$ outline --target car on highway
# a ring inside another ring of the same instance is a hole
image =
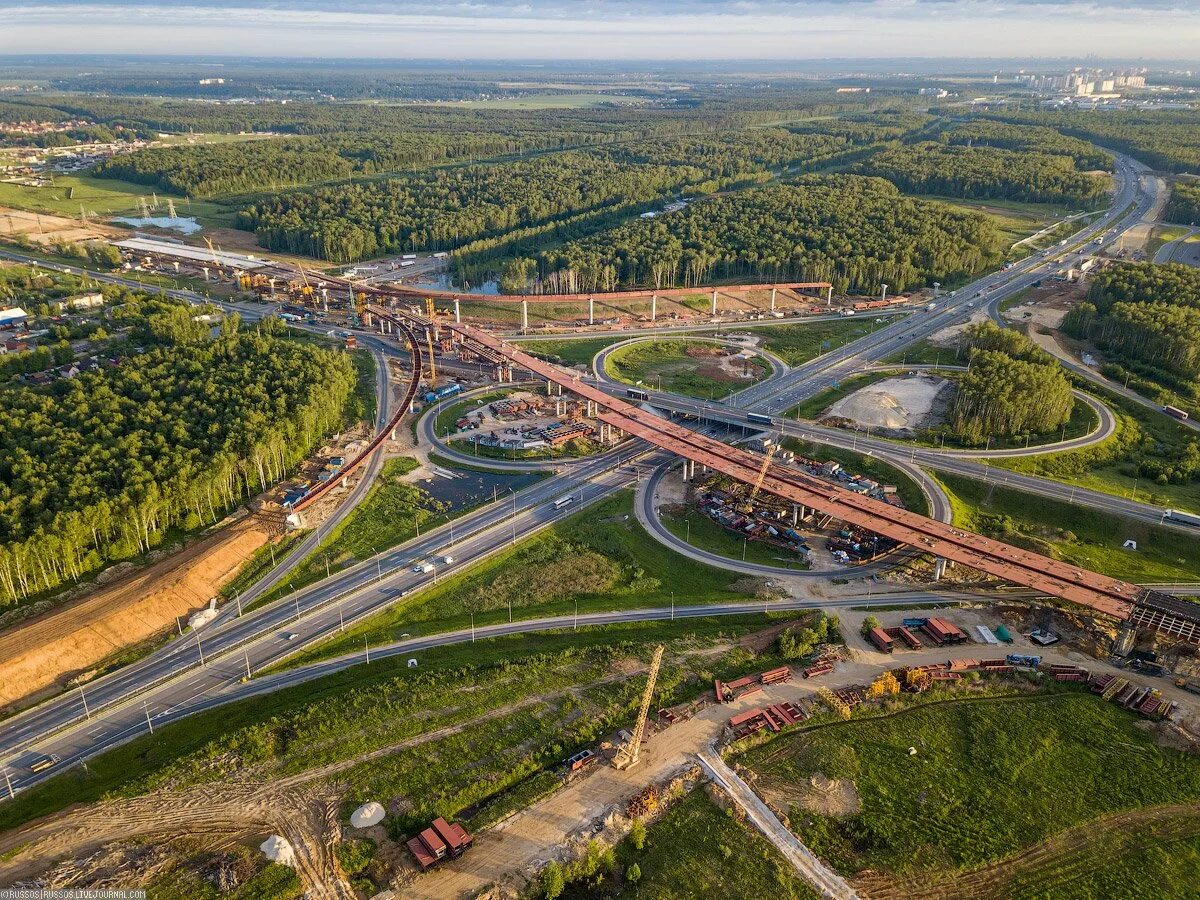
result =
[[[419,562],[412,567],[412,572],[420,574],[423,573],[428,573],[434,571],[435,567],[433,563],[427,562]]]
[[[291,641],[295,640],[299,635],[295,632],[285,632],[282,636],[282,640],[287,641]]]

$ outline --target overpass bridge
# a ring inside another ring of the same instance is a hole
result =
[[[777,463],[768,466],[760,488],[801,507],[819,511],[941,558],[961,563],[999,578],[1066,601],[1115,620],[1145,625],[1180,639],[1200,644],[1200,610],[1172,597],[974,533],[889,505]],[[746,483],[756,483],[764,464],[761,457],[700,434],[631,403],[612,396],[573,373],[529,355],[484,330],[458,322],[435,322],[407,311],[372,303],[366,310],[379,321],[424,328],[445,328],[469,347],[504,358],[514,368],[520,368],[594,403],[602,422],[684,458],[692,473],[696,463]]]

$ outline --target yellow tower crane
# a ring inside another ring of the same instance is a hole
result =
[[[762,465],[748,494],[745,501],[737,506],[738,511],[742,513],[753,513],[753,502],[763,483],[772,460],[779,447],[778,442],[772,442],[767,446]]]
[[[642,740],[665,647],[658,644],[653,656],[637,719],[628,742],[620,747],[613,761],[614,767],[620,770],[628,769],[638,762]]]

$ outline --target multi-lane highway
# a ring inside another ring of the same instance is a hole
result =
[[[224,617],[203,631],[180,638],[152,656],[85,687],[9,719],[0,735],[0,764],[9,768],[16,791],[74,762],[193,709],[234,698],[238,693],[265,690],[290,682],[257,679],[241,687],[242,677],[282,659],[307,643],[332,633],[347,623],[383,608],[445,572],[440,566],[431,574],[412,572],[412,561],[449,551],[455,558],[452,568],[466,565],[576,510],[579,502],[557,509],[552,500],[570,491],[608,493],[629,481],[629,472],[617,469],[611,457],[563,469],[562,474],[479,510],[453,523],[277,602],[240,617]],[[767,410],[786,409],[851,373],[964,318],[979,303],[994,304],[1064,266],[1066,250],[1057,249],[986,277],[940,301],[939,308],[900,319],[855,342],[738,396],[738,406]],[[1136,220],[1150,207],[1132,161],[1118,155],[1119,187],[1111,211],[1070,242],[1076,246],[1115,226],[1118,232]],[[32,749],[59,754],[63,762],[49,773],[34,777],[19,766]],[[909,462],[936,467],[980,465],[917,449]],[[743,411],[726,408],[704,414],[715,421],[745,422]],[[222,303],[252,321],[270,311],[261,306]],[[87,272],[87,276],[133,287],[144,287],[133,278]],[[820,436],[831,444],[863,441],[838,432]],[[654,402],[667,408],[690,405],[681,399],[658,396]],[[189,291],[167,289],[165,293],[195,302],[205,299]],[[813,428],[788,424],[782,429],[802,437]],[[33,258],[0,250],[0,256],[29,262]],[[375,650],[391,653],[412,652],[414,646]],[[896,453],[896,445],[880,442],[879,452]],[[1097,494],[1108,503],[1118,499]],[[1145,518],[1143,504],[1135,512]]]

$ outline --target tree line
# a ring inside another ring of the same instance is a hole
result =
[[[1200,109],[1151,111],[1045,110],[1022,112],[991,112],[984,114],[987,118],[1017,124],[1045,125],[1070,135],[1127,153],[1155,168],[1177,173],[1200,171],[1200,144],[1197,140],[1197,129],[1200,125]]]
[[[273,319],[254,330],[240,329],[236,316],[224,321],[217,337],[193,318],[193,308],[167,299],[132,296],[120,309],[119,325],[131,327],[144,352],[123,357],[118,366],[55,383],[47,388],[13,387],[0,393],[5,426],[0,443],[0,603],[12,603],[79,579],[111,562],[131,558],[159,544],[170,528],[193,529],[217,520],[240,501],[282,477],[331,431],[341,426],[356,382],[348,355],[292,342],[279,336]]]
[[[1054,432],[1069,421],[1074,402],[1069,381],[1056,361],[1024,335],[986,322],[968,329],[965,338],[969,363],[968,372],[958,380],[951,416],[953,430],[965,443],[980,444],[989,436],[1005,436]]]
[[[1133,371],[1194,397],[1200,390],[1200,270],[1179,264],[1122,263],[1108,267],[1094,277],[1086,302],[1079,304],[1063,319],[1063,329],[1074,337],[1095,342],[1100,349],[1127,364]]]
[[[1164,218],[1169,221],[1181,224],[1192,225],[1200,224],[1200,181],[1178,181],[1172,187],[1170,198],[1164,210]]]
[[[922,194],[937,194],[976,199],[996,199],[1054,203],[1090,203],[1102,197],[1108,189],[1109,178],[1078,171],[1073,156],[1043,153],[1025,149],[1013,150],[983,145],[963,145],[930,141],[911,145],[891,146],[865,159],[852,169],[856,172],[884,177],[905,191]]]
[[[843,175],[833,176],[803,175],[786,182],[701,200],[683,210],[651,219],[639,219],[541,253],[534,264],[520,264],[532,277],[525,290],[538,293],[611,290],[623,286],[653,287],[693,286],[719,279],[830,281],[838,291],[876,292],[884,282],[896,293],[936,279],[944,282],[975,272],[997,259],[1002,241],[988,217],[902,196],[895,186],[881,179]]]

